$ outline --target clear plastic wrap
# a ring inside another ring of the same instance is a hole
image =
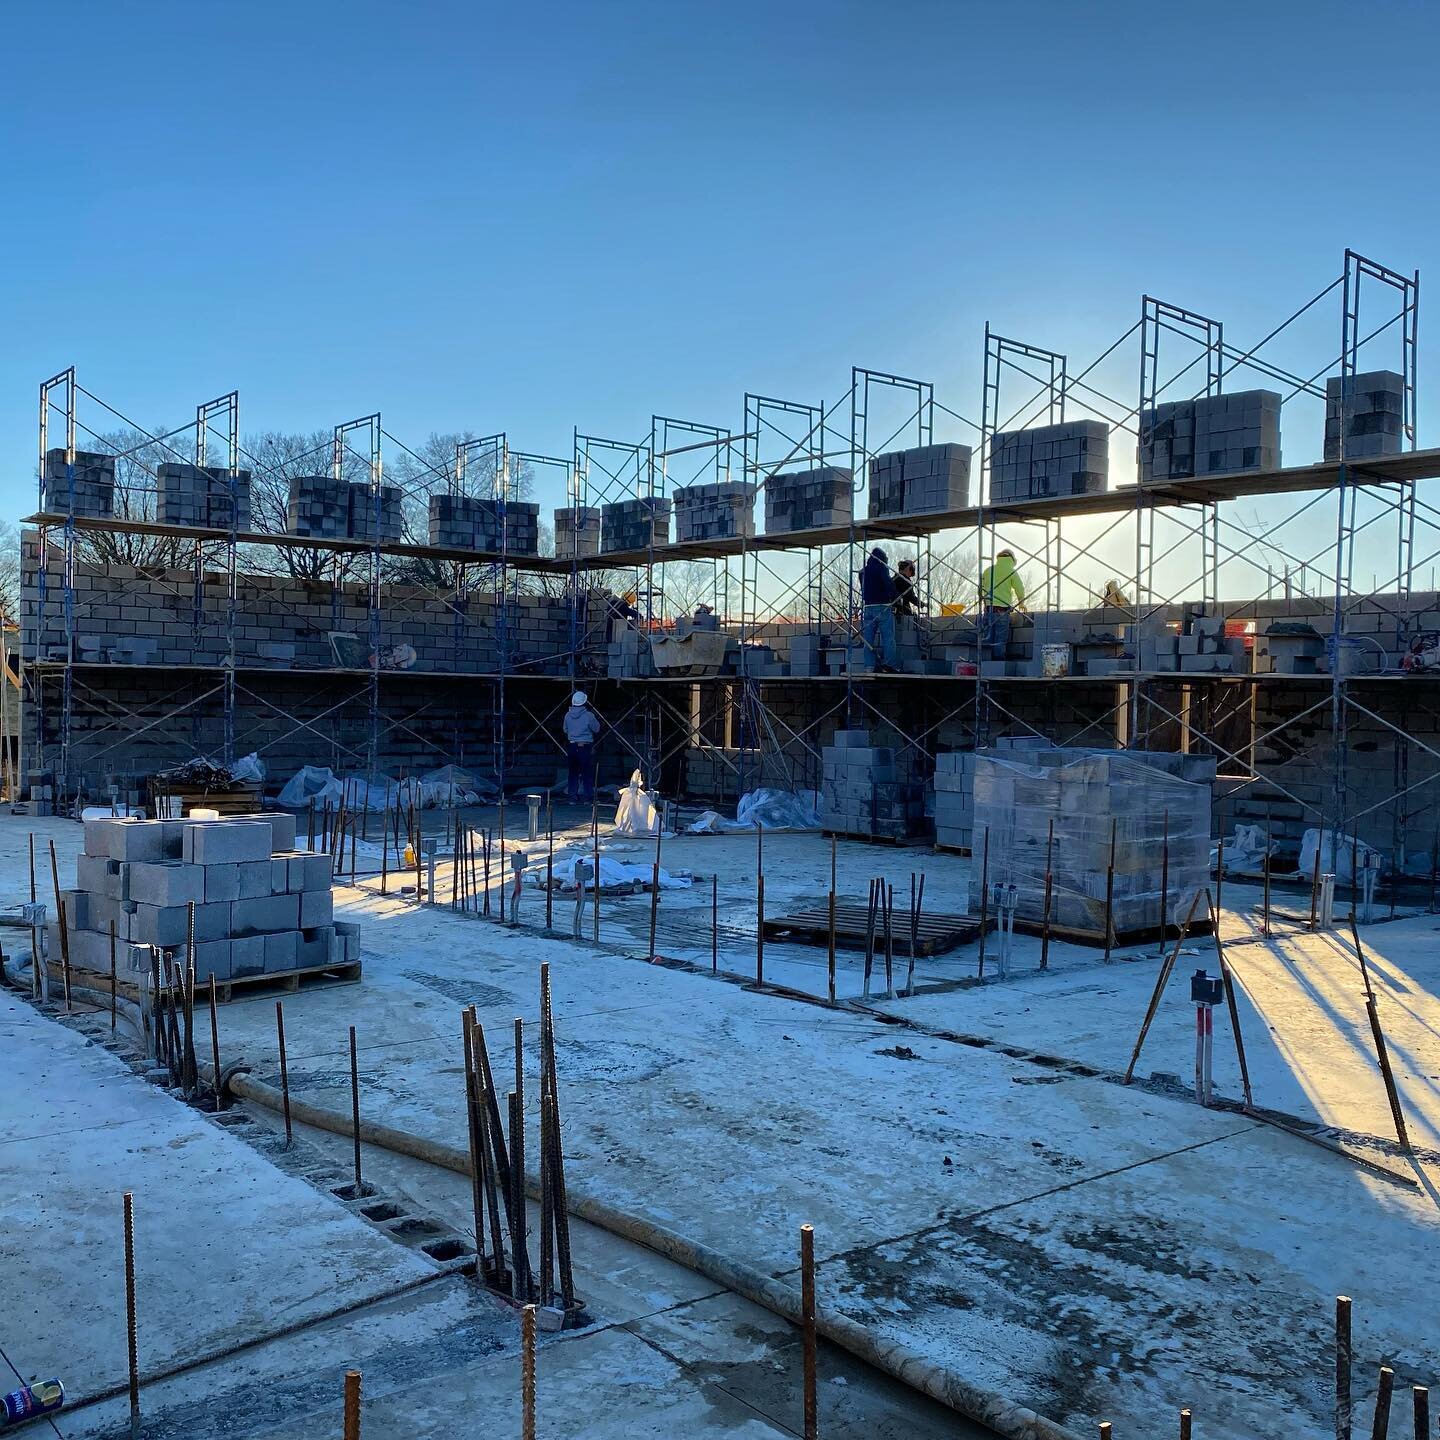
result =
[[[1182,923],[1195,892],[1208,884],[1212,787],[1182,779],[1127,753],[1088,754],[1055,750],[1027,764],[980,754],[975,759],[971,905],[978,913],[984,838],[988,832],[988,882],[1017,886],[1017,917],[1038,922],[1044,919],[1048,837],[1053,820],[1051,919],[1053,925],[1104,935],[1106,927],[1106,898],[1114,838],[1111,923],[1116,934],[1153,928],[1162,922],[1162,900],[1168,898],[1165,921]],[[1168,836],[1168,885],[1163,862]]]

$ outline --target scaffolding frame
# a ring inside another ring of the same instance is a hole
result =
[[[499,636],[495,672],[447,677],[489,693],[497,719],[490,749],[498,778],[508,774],[508,753],[551,728],[565,692],[542,704],[543,681],[577,682],[591,653],[581,624],[590,577],[633,567],[647,634],[663,624],[665,566],[709,560],[719,611],[736,626],[746,655],[794,599],[811,631],[837,625],[851,654],[860,628],[854,592],[858,553],[877,536],[914,535],[927,577],[960,566],[969,547],[984,567],[1003,541],[1042,569],[1045,604],[1064,609],[1067,566],[1099,561],[1099,542],[1062,533],[1071,519],[1105,517],[1133,525],[1133,594],[1120,621],[1169,623],[1190,602],[1252,624],[1275,599],[1275,562],[1289,603],[1328,607],[1332,673],[1314,677],[1145,673],[1137,644],[1130,674],[1076,678],[903,676],[891,683],[844,666],[844,675],[770,678],[743,662],[739,674],[685,681],[614,679],[628,716],[645,712],[636,758],[655,767],[679,744],[712,749],[680,695],[722,685],[739,714],[735,783],[748,785],[774,754],[792,777],[817,762],[822,722],[884,716],[884,696],[922,686],[906,742],[928,764],[942,728],[958,724],[979,745],[998,727],[1027,727],[1012,698],[1040,685],[1060,728],[1068,706],[1083,733],[1139,747],[1160,730],[1178,736],[1182,749],[1209,749],[1243,784],[1295,804],[1322,829],[1345,835],[1377,809],[1352,797],[1346,751],[1350,721],[1363,720],[1395,735],[1394,850],[1404,854],[1416,802],[1438,775],[1411,775],[1414,755],[1440,762],[1440,751],[1407,732],[1406,714],[1430,713],[1429,680],[1347,673],[1341,663],[1349,619],[1363,600],[1383,604],[1398,646],[1417,633],[1427,601],[1417,593],[1416,574],[1440,554],[1440,509],[1417,491],[1419,481],[1440,477],[1440,457],[1417,449],[1415,400],[1419,281],[1347,249],[1342,273],[1252,347],[1232,345],[1220,320],[1173,302],[1142,295],[1140,318],[1092,364],[1077,372],[1066,355],[986,328],[980,422],[938,403],[928,382],[855,366],[846,393],[830,407],[746,392],[738,429],[652,414],[648,436],[635,444],[574,431],[571,459],[510,451],[504,432],[465,443],[443,484],[464,486],[467,461],[490,456],[490,481],[502,506],[515,498],[519,464],[560,467],[571,505],[667,493],[679,482],[741,471],[760,499],[771,476],[848,457],[858,502],[870,460],[896,437],[872,437],[872,395],[885,387],[911,398],[915,443],[933,443],[935,409],[980,432],[972,505],[911,532],[857,515],[837,531],[740,537],[736,544],[648,545],[642,554],[534,557],[471,552],[380,542],[381,433],[379,413],[335,427],[332,468],[338,475],[345,453],[367,466],[376,524],[370,541],[329,541],[90,519],[74,514],[78,384],[70,367],[40,385],[40,549],[37,636],[58,597],[64,641],[59,656],[31,655],[25,671],[42,748],[35,761],[66,785],[73,771],[71,712],[93,665],[77,658],[74,588],[77,544],[88,531],[108,528],[194,541],[198,589],[206,556],[214,556],[225,578],[225,662],[218,667],[227,760],[235,755],[238,698],[255,701],[268,670],[237,663],[238,553],[245,545],[286,545],[329,551],[334,599],[357,561],[367,572],[370,656],[365,672],[321,669],[335,685],[362,681],[370,720],[364,762],[376,773],[383,734],[411,725],[416,716],[385,717],[381,694],[410,681],[380,666],[385,562],[426,559],[447,567],[458,642],[469,579],[495,580]],[[999,504],[988,493],[993,436],[1011,424],[1056,423],[1077,403],[1145,445],[1155,406],[1166,392],[1218,394],[1242,367],[1287,387],[1283,402],[1324,397],[1321,379],[1339,365],[1342,386],[1352,386],[1368,347],[1394,329],[1403,381],[1403,455],[1338,461],[1232,476],[1127,484],[1113,476],[1106,495]],[[563,580],[572,616],[563,676],[522,673],[505,617],[527,572]],[[1267,746],[1324,712],[1335,754],[1332,790],[1324,806],[1292,793],[1264,756]],[[1333,295],[1340,301],[1340,355],[1311,374],[1293,372],[1264,353],[1279,334]],[[232,483],[242,461],[236,393],[197,407],[194,463],[205,466],[209,435],[222,434]],[[1102,391],[1086,377],[1138,335],[1138,392],[1133,407]],[[1356,550],[1394,526],[1395,575],[1368,597],[1356,586]],[[46,454],[56,417],[64,418],[68,507],[47,507]],[[1291,506],[1260,534],[1227,512],[1247,497]],[[1225,595],[1222,573],[1263,573],[1264,589],[1252,599]],[[826,576],[841,562],[848,572],[843,616],[826,596]],[[154,726],[155,716],[127,715],[119,706],[108,724],[118,748],[128,725]],[[1009,416],[1002,404],[1016,375],[1037,387]],[[804,720],[780,714],[772,695],[808,695]],[[1311,553],[1314,523],[1334,504],[1332,536]],[[47,556],[53,538],[60,550],[60,596],[54,596]],[[1398,721],[1384,713],[1394,682],[1406,685]],[[1177,341],[1195,350],[1170,372],[1161,363]],[[775,560],[799,552],[802,579],[784,577]],[[695,456],[695,478],[677,482],[673,461]],[[1291,713],[1259,718],[1262,695]],[[211,698],[208,666],[194,666],[195,683]],[[505,685],[520,678],[540,687],[512,697]],[[1244,744],[1223,738],[1249,715]],[[1370,304],[1377,293],[1388,306],[1375,324]],[[830,424],[848,406],[848,435]],[[196,713],[192,696],[173,715]]]

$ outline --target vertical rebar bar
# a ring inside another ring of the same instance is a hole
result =
[[[1170,854],[1168,812],[1168,808],[1163,811],[1162,822],[1162,870],[1161,899],[1159,921],[1159,938],[1157,944],[1157,955],[1163,955],[1168,934],[1169,904],[1169,884]]]
[[[58,877],[58,867],[54,842],[48,842],[58,929],[61,949],[65,1007],[68,1013],[71,1008],[71,983],[68,935],[68,919],[62,901]]]
[[[117,955],[115,922],[112,920],[109,924],[110,1029],[113,1035],[117,1027]]]
[[[462,1051],[465,1075],[467,1130],[471,1176],[472,1208],[476,1248],[476,1278],[483,1278],[485,1257],[485,1238],[483,1176],[485,1158],[480,1143],[479,1107],[472,1041],[472,1013],[469,1009],[462,1011]]]
[[[1347,1296],[1337,1296],[1335,1306],[1335,1440],[1351,1440],[1353,1408],[1352,1395],[1352,1299]]]
[[[293,1141],[293,1136],[288,1083],[288,1071],[282,1001],[276,1000],[276,1016],[283,1112],[285,1125],[286,1147],[290,1147]]]
[[[1430,1431],[1429,1398],[1428,1386],[1414,1385],[1412,1389],[1413,1421],[1413,1433],[1416,1440],[1432,1440]]]
[[[804,1224],[800,1228],[801,1249],[803,1376],[803,1433],[806,1440],[818,1440],[817,1371],[817,1338],[815,1284],[814,1234],[812,1225]]]
[[[1112,815],[1106,879],[1105,914],[1105,946],[1103,959],[1107,963],[1112,962],[1115,939],[1115,930],[1113,914],[1113,905],[1118,818]]]
[[[128,1376],[130,1434],[133,1440],[138,1440],[140,1429],[140,1413],[135,1263],[133,1193],[124,1191],[123,1200],[124,1255],[126,1297]]]
[[[712,875],[711,896],[711,932],[712,974],[718,973],[718,875]]]
[[[357,1195],[364,1195],[361,1162],[360,1110],[356,1029],[352,1024],[349,1028],[349,1041],[352,1096],[353,1157]]]
[[[1039,967],[1042,971],[1048,970],[1048,958],[1050,945],[1053,886],[1053,866],[1054,820],[1052,815],[1048,823],[1042,921],[1042,940]]]
[[[1270,858],[1273,845],[1273,831],[1267,822],[1266,839],[1266,851],[1262,860],[1263,874],[1262,913],[1262,935],[1268,938],[1271,932],[1271,877]]]
[[[764,986],[764,915],[765,911],[764,890],[764,873],[757,873],[756,882],[756,973],[755,982],[758,988]]]
[[[360,1415],[361,1393],[361,1373],[356,1370],[349,1370],[345,1373],[344,1384],[344,1440],[361,1440],[361,1422]]]
[[[1382,1365],[1379,1371],[1377,1390],[1372,1423],[1372,1440],[1387,1440],[1393,1389],[1394,1372],[1390,1366]]]
[[[598,945],[600,940],[600,863],[598,821],[598,802],[592,801],[592,837],[594,873],[592,879],[593,913],[593,942]]]
[[[987,824],[983,834],[980,909],[980,931],[978,961],[978,978],[983,979],[987,945],[989,888],[988,881],[990,828]]]
[[[536,1307],[532,1304],[526,1304],[522,1312],[522,1440],[535,1440],[536,1434]]]
[[[222,1105],[221,1072],[218,1033],[217,993],[215,976],[212,972],[208,978],[208,998],[210,1022],[214,1095],[216,1112],[220,1112]]]

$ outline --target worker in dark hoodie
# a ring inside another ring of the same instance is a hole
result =
[[[870,553],[860,574],[862,609],[862,632],[865,645],[871,654],[876,672],[896,673],[896,648],[894,604],[896,597],[896,588],[885,551],[877,546]]]

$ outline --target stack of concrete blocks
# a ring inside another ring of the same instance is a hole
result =
[[[1345,459],[1361,459],[1401,453],[1404,447],[1404,378],[1397,372],[1377,371],[1354,375],[1348,383],[1340,375],[1326,380],[1325,460],[1339,460],[1343,451]]]
[[[972,452],[969,446],[958,444],[938,444],[885,453],[871,458],[869,469],[869,518],[874,519],[916,514],[941,513],[965,509],[969,502],[969,483]]]
[[[676,639],[684,639],[694,633],[716,633],[721,629],[719,617],[712,611],[697,611],[694,615],[677,617],[674,626],[674,635]]]
[[[1054,925],[1079,930],[1103,942],[1107,924],[1107,883],[1113,854],[1113,901],[1108,918],[1114,936],[1183,923],[1195,893],[1208,884],[1214,757],[1038,748],[1019,752],[979,752],[974,764],[974,834],[988,834],[989,879],[992,886],[1016,886],[1017,918],[1037,923],[1043,921],[1047,852],[1052,876],[1051,920]],[[977,913],[981,902],[978,874],[971,881],[970,907]],[[996,913],[993,888],[988,909]]]
[[[513,500],[503,503],[503,527],[505,552],[509,555],[525,557],[539,555],[539,503]]]
[[[1191,612],[1186,619],[1184,632],[1176,637],[1179,671],[1183,673],[1248,673],[1248,654],[1243,637],[1226,637],[1224,616]]]
[[[293,477],[290,481],[287,514],[287,533],[299,537],[326,539],[343,539],[349,535],[351,507],[349,483],[325,475]]]
[[[150,946],[173,950],[183,962],[188,941],[189,905],[195,904],[195,979],[225,981],[347,964],[359,959],[359,926],[334,922],[330,857],[295,849],[295,816],[286,814],[263,814],[205,821],[102,819],[85,821],[84,853],[76,859],[76,889],[64,893],[72,963],[86,970],[108,974],[112,924],[116,938],[117,971],[126,980],[150,973]],[[58,954],[58,936],[52,935],[52,956]]]
[[[1161,617],[1148,617],[1126,627],[1126,642],[1128,655],[1140,671],[1147,673],[1178,672],[1180,668],[1179,635]]]
[[[246,532],[251,526],[250,471],[236,471],[233,476],[227,468],[204,467],[178,462],[164,462],[157,466],[157,518],[161,524],[210,528]]]
[[[648,549],[652,546],[663,546],[669,543],[671,510],[671,500],[661,497],[642,497],[608,504],[602,507],[601,554],[609,554]]]
[[[973,796],[974,754],[965,750],[937,754],[935,761],[934,787],[935,791],[935,842],[938,847],[961,850],[971,850],[974,819]]]
[[[1141,440],[1137,452],[1142,483],[1194,477],[1195,473],[1195,433],[1194,402],[1190,400],[1159,403],[1142,411]]]
[[[1310,624],[1288,622],[1274,622],[1255,638],[1254,669],[1256,673],[1313,675],[1326,673],[1326,639]]]
[[[1106,492],[1108,484],[1109,428],[1099,420],[1083,420],[997,433],[991,439],[989,503],[996,504],[1031,499]]]
[[[920,832],[924,825],[924,787],[900,776],[894,747],[872,745],[868,730],[836,730],[833,744],[822,750],[821,821],[825,830],[864,837],[903,839]]]
[[[652,652],[648,637],[624,619],[616,619],[611,622],[607,656],[606,675],[611,678],[648,678],[656,673]]]
[[[560,507],[554,511],[555,552],[558,559],[584,558],[599,555],[601,546],[601,512],[599,507]]]
[[[67,476],[66,451],[61,448],[48,450],[45,459],[45,508],[47,512],[89,517],[111,517],[114,512],[115,456],[76,450],[73,471],[73,512],[71,483]]]
[[[384,544],[400,543],[404,537],[402,501],[403,493],[398,487],[381,485],[378,489],[379,514],[377,523],[377,494],[367,483],[354,483],[349,486],[348,536],[353,539]]]
[[[790,637],[788,649],[789,674],[793,676],[812,677],[826,674],[824,653],[830,637],[823,633],[796,633]]]
[[[853,517],[853,472],[849,469],[827,466],[796,472],[772,475],[765,481],[765,533],[778,534],[851,525]]]
[[[676,543],[693,542],[751,536],[755,535],[755,485],[742,481],[722,481],[674,488],[672,496]]]
[[[1282,396],[1269,390],[1253,390],[1159,404],[1143,412],[1141,432],[1143,439],[1138,451],[1142,482],[1279,469],[1281,465],[1280,417]]]
[[[432,547],[441,548],[488,551],[497,548],[492,542],[495,538],[493,504],[488,514],[482,508],[485,502],[474,496],[442,493],[431,495],[428,500],[427,530],[428,542]]]
[[[1197,476],[1227,474],[1249,471],[1272,471],[1281,468],[1280,418],[1281,395],[1265,389],[1199,398],[1194,401],[1194,442],[1195,472]]]

